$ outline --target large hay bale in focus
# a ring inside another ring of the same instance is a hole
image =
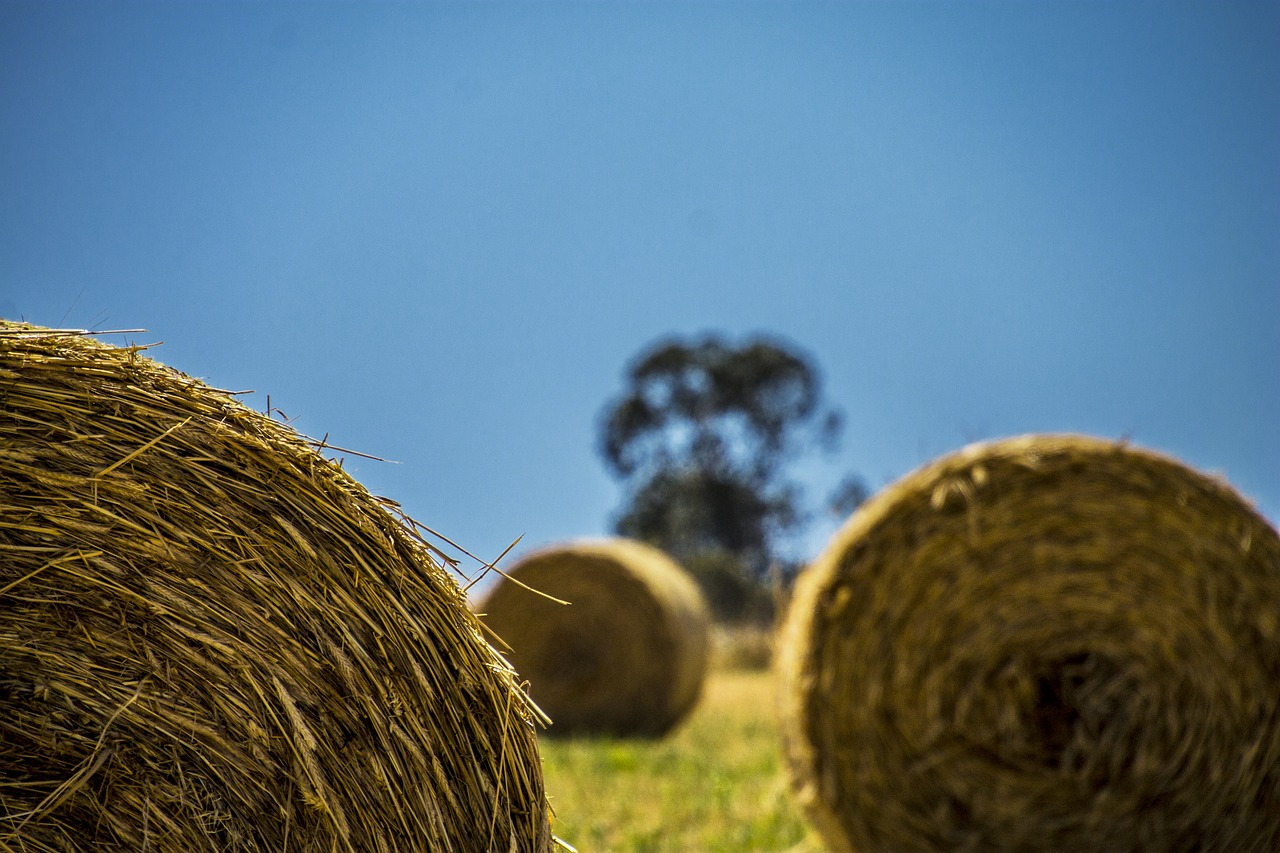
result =
[[[780,660],[784,738],[795,789],[804,808],[833,851],[1274,851],[1280,849],[1280,535],[1228,486],[1160,455],[1105,441],[1075,436],[1028,436],[968,447],[911,474],[862,506],[801,578],[784,632]]]
[[[524,557],[508,571],[478,607],[485,622],[510,650],[511,663],[529,683],[531,697],[552,720],[551,734],[587,733],[654,736],[663,734],[683,718],[698,700],[709,654],[709,614],[696,583],[663,552],[634,540],[610,539],[574,543],[547,548]]]
[[[0,322],[0,849],[18,851],[547,851],[552,844],[530,705],[507,666],[488,644],[457,583],[408,524],[289,428],[206,385],[142,356],[140,347],[115,348],[86,337]]]

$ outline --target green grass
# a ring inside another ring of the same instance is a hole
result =
[[[772,678],[768,672],[721,671],[710,674],[697,710],[675,731],[662,740],[619,740],[603,738],[542,739],[540,747],[549,797],[556,816],[555,833],[583,853],[658,853],[662,851],[735,851],[786,851],[790,853],[820,853],[824,848],[806,826],[792,800],[782,766]]]

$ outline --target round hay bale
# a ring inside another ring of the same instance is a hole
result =
[[[509,668],[488,644],[458,585],[408,523],[288,427],[239,403],[233,397],[146,358],[139,347],[116,348],[83,336],[0,323],[0,849],[19,851],[547,851],[552,845],[531,708]]]
[[[709,614],[696,583],[663,552],[634,540],[613,539],[581,542],[547,548],[525,556],[507,572],[479,606],[483,620],[510,650],[511,663],[529,683],[530,696],[552,720],[551,734],[583,733],[658,736],[670,730],[698,701],[709,652]]]
[[[1027,436],[968,447],[908,475],[859,509],[800,580],[784,631],[780,660],[784,740],[794,788],[809,817],[833,851],[1272,851],[1280,849],[1280,535],[1230,488],[1167,457],[1116,443],[1076,436]]]

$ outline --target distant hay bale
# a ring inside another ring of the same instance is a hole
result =
[[[699,697],[709,655],[709,615],[695,582],[663,552],[633,540],[613,539],[581,542],[548,548],[526,556],[509,570],[478,608],[484,621],[510,650],[511,663],[530,684],[531,697],[552,720],[551,734],[587,733],[658,736],[671,729],[693,707]],[[525,587],[564,601],[569,605],[553,602]]]
[[[833,851],[1280,851],[1280,535],[1231,488],[1159,454],[1078,436],[1027,436],[968,447],[916,471],[863,505],[801,579],[780,643],[784,740],[795,789],[804,808]]]
[[[505,664],[487,643],[457,584],[407,523],[286,426],[218,391],[142,356],[140,347],[116,348],[86,337],[0,322],[0,849],[16,851],[547,851],[552,843],[530,706]]]

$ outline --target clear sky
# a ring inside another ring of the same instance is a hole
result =
[[[596,455],[597,418],[635,354],[659,337],[717,331],[737,340],[759,331],[792,340],[822,367],[827,397],[847,414],[843,447],[799,472],[816,496],[851,470],[876,488],[969,441],[1030,431],[1075,431],[1134,440],[1225,476],[1275,521],[1280,506],[1280,3],[441,4],[437,3],[2,3],[0,20],[0,315],[58,327],[142,329],[158,360],[287,413],[299,431],[399,463],[347,458],[348,471],[422,521],[490,560],[520,534],[523,548],[607,531],[620,496]]]

